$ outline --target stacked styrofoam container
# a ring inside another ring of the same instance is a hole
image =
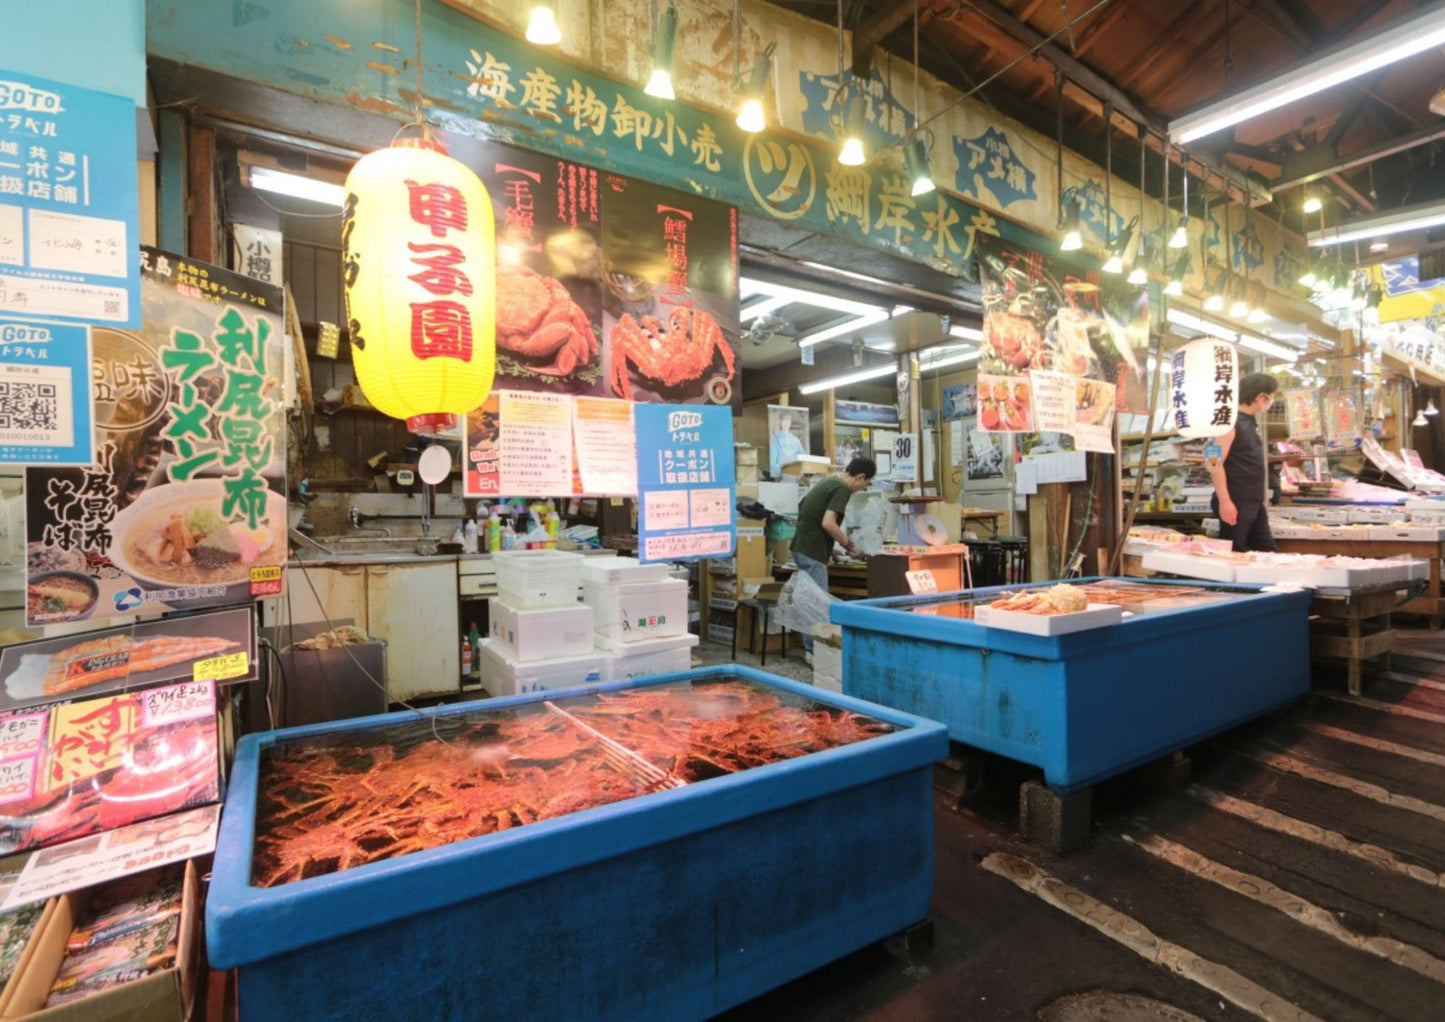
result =
[[[580,555],[554,551],[503,551],[492,555],[497,568],[499,596],[491,601],[489,637],[479,652],[483,683],[494,696],[560,689],[607,680],[607,659],[593,648],[594,618],[592,607],[577,602],[578,581],[584,558]]]
[[[594,609],[596,634],[617,643],[627,643],[688,634],[687,582],[669,577],[666,564],[641,564],[631,558],[598,558],[585,564],[582,573],[583,601]]]
[[[686,633],[630,642],[620,642],[600,635],[596,637],[597,650],[606,656],[608,681],[620,681],[638,677],[684,671],[691,668],[692,649],[698,645],[699,639],[696,634]]]

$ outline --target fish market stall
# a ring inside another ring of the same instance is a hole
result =
[[[238,969],[241,1018],[343,1019],[589,1017],[670,1019],[713,1015],[925,918],[932,885],[931,764],[947,754],[946,731],[936,723],[746,669],[721,667],[664,676],[246,736],[238,747],[207,903],[207,940],[212,967]]]
[[[1052,584],[835,604],[830,616],[843,630],[842,685],[846,694],[945,722],[952,740],[1042,768],[1048,788],[1060,796],[1076,792],[1300,698],[1309,688],[1308,592],[1263,592],[1259,586],[1217,585],[1107,578],[1075,583],[1088,627],[1066,634],[1030,634],[979,622],[975,611],[1010,594],[1043,594]],[[1119,607],[1117,624],[1097,608]]]

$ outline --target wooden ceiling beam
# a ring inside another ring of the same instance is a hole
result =
[[[1097,42],[1105,38],[1108,32],[1128,13],[1130,6],[1128,2],[1119,2],[1105,12],[1082,36],[1073,50],[1074,57],[1081,58]]]
[[[1266,21],[1279,29],[1283,35],[1301,51],[1308,49],[1312,40],[1322,33],[1323,29],[1306,11],[1301,11],[1298,5],[1288,0],[1255,0],[1262,12],[1268,16]],[[1240,4],[1248,13],[1255,13],[1250,5]],[[1307,16],[1314,23],[1312,27],[1303,23]]]
[[[1281,174],[1272,187],[1277,191],[1283,191],[1352,169],[1413,148],[1445,140],[1445,123],[1438,123],[1341,156],[1322,144],[1306,148],[1287,157],[1281,168]]]

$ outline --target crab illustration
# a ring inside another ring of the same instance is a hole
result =
[[[710,314],[680,305],[667,311],[666,326],[657,316],[643,316],[636,320],[631,314],[623,314],[611,333],[612,360],[610,373],[613,391],[626,400],[633,400],[633,392],[629,370],[634,367],[640,375],[670,387],[701,378],[713,364],[715,355],[721,354],[728,381],[735,375],[735,356],[716,320]]]
[[[528,361],[530,368],[545,375],[562,377],[589,363],[597,353],[598,342],[588,317],[560,282],[523,266],[499,270],[497,275],[496,340],[498,349]]]

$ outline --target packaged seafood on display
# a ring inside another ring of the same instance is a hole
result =
[[[667,562],[643,564],[635,558],[616,556],[589,556],[582,562],[581,580],[584,585],[589,583],[602,585],[661,581],[669,579]]]
[[[1375,541],[1440,542],[1445,541],[1445,524],[1425,523],[1397,523],[1370,528],[1370,539]]]
[[[1359,505],[1346,508],[1348,524],[1357,524],[1382,525],[1391,523],[1402,517],[1402,508],[1394,505],[1378,506],[1367,506]]]
[[[521,662],[491,639],[480,642],[480,673],[483,686],[494,696],[554,691],[607,680],[607,657],[595,651],[579,655]]]
[[[1420,523],[1445,524],[1445,501],[1406,501],[1405,512],[1409,521]]]
[[[1235,558],[1222,555],[1205,555],[1188,553],[1167,549],[1156,549],[1145,552],[1142,562],[1144,569],[1212,581],[1229,583],[1235,581],[1235,573],[1238,562]]]
[[[664,581],[615,585],[588,583],[583,586],[583,601],[595,610],[595,629],[598,634],[617,641],[626,642],[686,633],[688,629],[687,612],[687,582],[669,579]]]
[[[373,1017],[381,1004],[388,1019],[559,1017],[696,1018],[709,1017],[907,926],[927,915],[932,882],[932,763],[948,753],[941,725],[745,669],[715,668],[681,675],[246,736],[239,744],[205,913],[211,966],[238,969],[239,998],[248,1017],[323,1020]]]
[[[1042,613],[1008,610],[986,605],[978,606],[975,611],[975,619],[980,625],[1042,636],[1062,635],[1117,624],[1122,620],[1123,607],[1106,604],[1087,604],[1084,610],[1058,613]]]
[[[593,649],[594,625],[594,609],[584,603],[566,607],[519,610],[499,598],[490,602],[490,638],[510,657],[521,662],[590,655]]]
[[[680,635],[624,643],[600,635],[595,638],[598,650],[606,655],[608,664],[607,681],[620,681],[632,678],[685,671],[691,667],[691,650],[699,644],[698,636],[687,633]]]

